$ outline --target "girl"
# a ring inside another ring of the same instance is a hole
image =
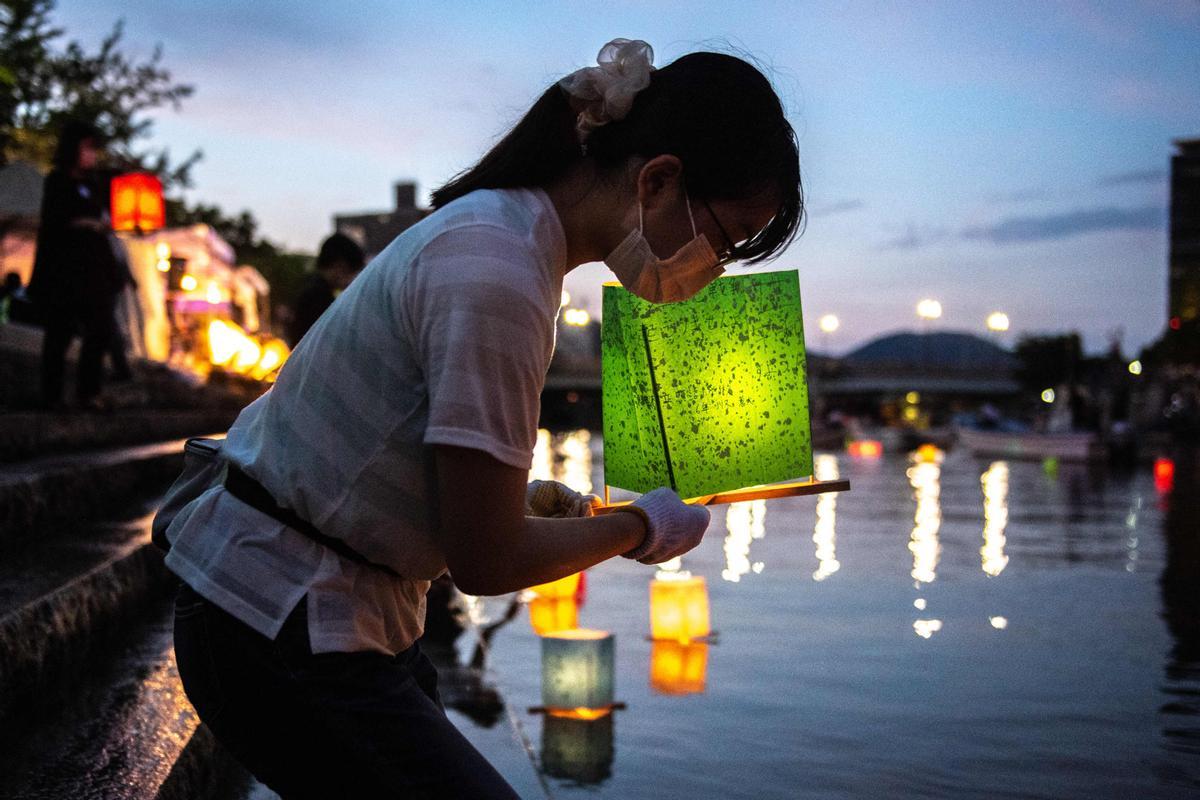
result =
[[[727,55],[694,52],[655,72],[646,43],[616,40],[601,50],[599,66],[580,70],[548,89],[518,124],[476,165],[433,194],[436,212],[400,236],[366,268],[299,344],[271,390],[242,411],[224,443],[230,476],[188,505],[170,527],[168,566],[185,581],[176,606],[176,651],[183,684],[200,717],[239,760],[283,797],[514,797],[511,788],[444,716],[436,690],[436,673],[418,647],[428,582],[447,570],[463,592],[494,596],[559,578],[620,555],[654,565],[697,546],[710,520],[706,508],[685,505],[668,487],[647,493],[625,512],[590,518],[586,499],[555,483],[526,486],[564,275],[579,264],[604,260],[629,290],[658,303],[688,298],[737,260],[759,262],[779,252],[796,233],[804,215],[795,136],[767,79],[749,63]]]

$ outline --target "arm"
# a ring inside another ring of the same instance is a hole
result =
[[[451,573],[460,590],[475,595],[498,595],[561,578],[638,547],[647,534],[643,522],[636,514],[611,514],[600,517],[551,519],[524,516],[524,506],[527,471],[504,464],[481,450],[437,444],[435,450],[439,495],[440,525],[437,532]]]

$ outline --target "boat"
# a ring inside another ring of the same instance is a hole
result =
[[[966,448],[975,456],[983,458],[999,458],[1015,460],[1037,460],[1054,459],[1080,462],[1103,460],[1104,450],[1097,433],[1071,431],[1055,432],[1018,431],[997,429],[993,430],[965,427],[958,427],[957,432],[959,445]]]

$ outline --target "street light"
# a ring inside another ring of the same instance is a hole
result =
[[[918,303],[916,308],[918,316],[925,320],[934,320],[941,317],[943,311],[941,303],[934,299],[927,298],[922,300]]]
[[[563,318],[564,322],[570,325],[582,327],[588,325],[590,321],[590,314],[586,309],[570,308],[564,311]]]
[[[840,326],[840,321],[836,315],[830,314],[826,314],[819,319],[819,326],[821,331],[827,334],[833,334]]]
[[[987,318],[987,326],[990,331],[1000,333],[1008,331],[1010,326],[1010,321],[1008,315],[1003,312],[997,311],[990,314]]]

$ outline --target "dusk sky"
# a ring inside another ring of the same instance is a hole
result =
[[[808,334],[813,348],[845,351],[882,332],[916,327],[915,304],[926,295],[941,300],[946,312],[937,329],[983,331],[987,312],[1004,309],[1012,319],[1013,333],[1081,330],[1090,350],[1103,348],[1110,330],[1124,328],[1127,353],[1156,338],[1165,323],[1169,160],[1174,139],[1200,137],[1200,1],[1112,2],[801,3],[523,2],[415,3],[363,0],[353,3],[62,0],[54,18],[71,36],[93,45],[119,17],[127,21],[127,49],[146,56],[160,42],[174,77],[197,87],[180,112],[158,112],[152,141],[180,156],[203,149],[190,198],[256,214],[268,237],[310,253],[331,229],[334,212],[390,209],[394,180],[415,179],[421,197],[476,160],[554,79],[593,62],[600,47],[614,37],[643,38],[654,46],[658,66],[697,48],[747,52],[767,68],[797,130],[810,217],[807,233],[767,269],[799,269]],[[568,289],[595,309],[606,268],[589,264],[568,276]],[[825,312],[839,315],[842,329],[823,340],[815,322]]]

